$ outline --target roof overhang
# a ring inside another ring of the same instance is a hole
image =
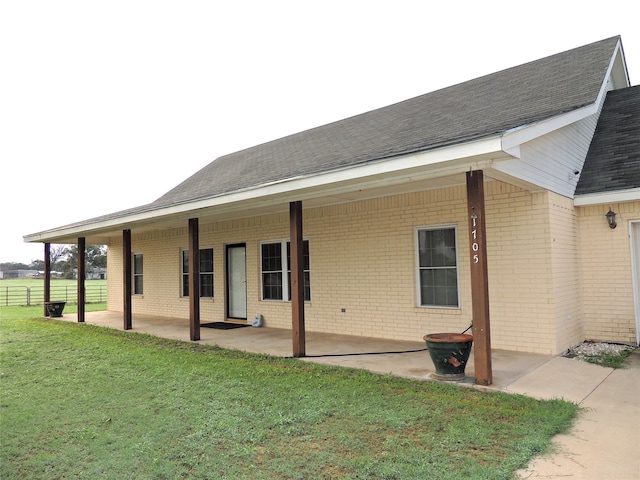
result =
[[[594,102],[581,108],[570,111],[533,124],[524,125],[505,132],[502,138],[502,150],[517,158],[520,158],[520,145],[581,120],[597,113],[608,91],[630,86],[628,74],[621,43],[619,41],[605,75],[597,97]]]
[[[588,194],[576,195],[574,199],[574,206],[585,206],[606,204],[621,203],[635,201],[640,201],[640,188],[633,188],[624,190],[612,191]]]
[[[25,236],[24,242],[75,243],[80,236],[91,244],[109,243],[109,239],[128,229],[138,232],[184,226],[187,218],[199,218],[203,221],[210,222],[249,217],[286,211],[290,201],[304,201],[305,209],[365,199],[464,184],[465,171],[483,169],[487,180],[496,179],[510,182],[523,188],[538,189],[545,188],[528,182],[513,171],[499,171],[502,161],[520,158],[520,145],[595,113],[608,89],[620,88],[629,84],[621,43],[618,42],[596,101],[582,107],[510,130],[481,138],[417,153],[382,159],[344,168],[278,181],[218,195],[165,205],[155,203]]]
[[[597,113],[600,97],[596,103],[532,124],[520,127],[507,131],[502,137],[502,150],[513,157],[520,158],[520,146],[525,143],[577,122]],[[603,92],[602,95],[607,92]]]
[[[305,209],[366,199],[464,184],[466,171],[484,169],[486,178],[491,178],[490,169],[495,161],[511,157],[502,150],[502,140],[500,135],[490,137],[419,153],[384,159],[352,167],[265,184],[225,194],[167,206],[156,206],[152,204],[135,209],[78,223],[24,236],[24,242],[75,243],[79,237],[84,237],[89,244],[108,244],[109,240],[127,228],[138,232],[179,227],[184,227],[188,218],[200,218],[203,223],[227,220],[288,211],[290,201],[303,201]]]

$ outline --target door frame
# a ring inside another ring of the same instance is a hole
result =
[[[225,282],[225,314],[227,319],[242,320],[247,320],[247,307],[246,303],[247,299],[246,276],[246,243],[235,243],[226,245],[225,252],[225,271],[226,275]],[[243,317],[232,316],[230,313],[230,309],[231,277],[229,257],[229,252],[235,248],[243,248],[245,252],[245,316]]]

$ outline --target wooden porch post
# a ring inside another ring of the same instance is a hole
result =
[[[86,267],[86,239],[83,237],[79,237],[77,245],[78,256],[77,273],[77,320],[80,324],[85,322],[85,289]]]
[[[471,278],[472,309],[474,348],[474,359],[476,383],[480,385],[492,385],[492,366],[490,332],[488,276],[486,243],[485,201],[484,197],[483,170],[466,172],[469,231],[470,264]]]
[[[131,230],[126,228],[123,232],[123,312],[124,330],[128,330],[132,329],[132,303],[131,299],[132,295],[132,253]]]
[[[302,201],[290,202],[290,251],[292,320],[293,350],[293,356],[297,358],[306,356],[305,343],[304,300],[304,256],[302,210]]]
[[[44,243],[44,285],[44,316],[48,316],[48,313],[46,303],[50,301],[51,272],[50,243]]]
[[[200,273],[199,269],[200,265],[199,252],[199,222],[198,218],[191,218],[189,221],[189,249],[188,258],[189,280],[189,294],[190,316],[190,340],[195,341],[200,340]]]

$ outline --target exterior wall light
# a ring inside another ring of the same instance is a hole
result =
[[[605,213],[609,226],[611,229],[615,229],[617,226],[617,224],[615,219],[617,214],[610,209],[606,215]]]

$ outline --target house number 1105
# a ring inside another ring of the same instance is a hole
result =
[[[477,252],[479,251],[479,246],[477,242],[477,218],[478,218],[476,214],[472,214],[471,217],[473,230],[471,232],[472,237],[472,241],[471,248],[474,253],[472,258],[474,263],[479,263],[479,256]]]

